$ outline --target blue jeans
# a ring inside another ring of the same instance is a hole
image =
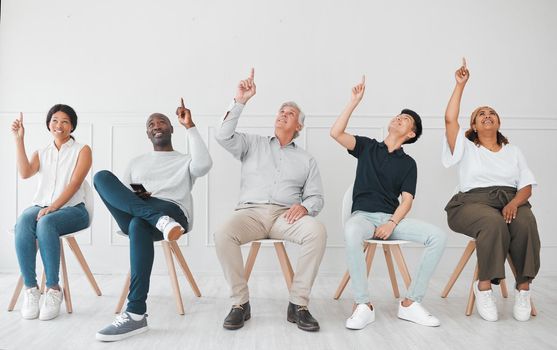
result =
[[[104,170],[94,174],[94,186],[103,201],[123,232],[128,235],[130,242],[130,264],[131,280],[126,311],[137,314],[144,314],[146,310],[146,302],[149,289],[150,279],[154,257],[154,246],[153,242],[163,240],[163,234],[156,227],[156,223],[161,216],[169,216],[179,223],[187,230],[188,226],[187,219],[179,206],[171,202],[152,197],[141,199],[128,188],[111,172]]]
[[[424,253],[405,297],[413,301],[421,302],[425,294],[430,279],[443,253],[446,243],[447,236],[441,229],[431,224],[416,219],[404,218],[395,228],[389,239],[394,240],[406,240],[422,244],[426,247]],[[386,223],[393,215],[379,212],[373,213],[362,211],[355,211],[345,223],[345,236],[347,263],[352,282],[352,288],[356,304],[370,302],[367,279],[367,271],[364,250],[364,240],[372,238],[376,227]]]
[[[16,251],[21,272],[26,287],[31,288],[37,286],[36,273],[36,263],[37,241],[46,274],[46,288],[58,286],[59,280],[60,252],[60,236],[82,230],[89,226],[89,215],[83,203],[71,207],[64,207],[41,217],[38,222],[36,219],[38,213],[44,207],[34,206],[28,208],[18,217],[15,228],[15,241]]]

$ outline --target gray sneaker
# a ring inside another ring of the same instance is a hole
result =
[[[145,332],[148,330],[147,321],[147,314],[144,315],[142,319],[138,321],[134,321],[131,317],[127,312],[123,312],[123,313],[117,316],[113,322],[113,323],[104,328],[96,333],[96,339],[102,341],[117,341]]]

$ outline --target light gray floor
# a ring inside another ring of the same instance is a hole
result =
[[[376,322],[361,331],[351,331],[344,328],[344,322],[351,312],[350,283],[341,300],[335,301],[332,297],[341,275],[319,275],[313,290],[310,310],[322,326],[319,333],[305,333],[286,321],[287,293],[281,274],[269,276],[254,274],[250,280],[252,317],[240,331],[227,331],[222,328],[222,322],[230,307],[227,287],[223,278],[217,275],[196,278],[203,297],[195,298],[184,278],[180,280],[186,315],[178,316],[167,276],[153,276],[148,304],[150,330],[146,333],[114,344],[97,342],[93,337],[96,331],[112,321],[114,308],[124,279],[124,275],[96,275],[104,296],[96,297],[84,277],[78,274],[69,276],[75,312],[70,315],[64,312],[53,321],[23,320],[19,312],[21,299],[13,312],[7,312],[6,308],[17,278],[15,274],[0,274],[0,349],[191,349],[243,349],[480,349],[557,349],[557,297],[555,293],[557,277],[544,277],[536,280],[533,295],[539,314],[529,322],[519,323],[512,318],[513,295],[504,300],[496,289],[501,320],[494,323],[483,321],[476,312],[470,318],[464,315],[470,276],[461,276],[447,300],[439,297],[446,280],[433,279],[424,305],[442,321],[440,328],[429,328],[396,319],[397,305],[387,280],[375,275],[369,283],[377,314]]]

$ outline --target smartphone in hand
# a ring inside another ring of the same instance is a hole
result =
[[[143,185],[138,183],[131,183],[130,185],[132,188],[134,192],[134,193],[139,194],[147,192],[147,191]]]

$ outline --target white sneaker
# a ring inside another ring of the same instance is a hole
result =
[[[24,290],[24,298],[22,307],[21,312],[23,319],[36,319],[39,315],[39,306],[40,298],[41,294],[37,287],[29,288]]]
[[[398,318],[416,323],[422,325],[432,327],[436,327],[440,326],[440,321],[436,317],[432,315],[418,302],[413,302],[410,306],[406,307],[403,306],[402,303],[399,303],[398,314]]]
[[[60,308],[63,298],[63,293],[61,289],[60,291],[53,289],[48,289],[45,295],[44,302],[40,310],[39,320],[50,320],[56,318],[59,314]]]
[[[183,233],[184,235],[185,229],[181,225],[172,218],[168,216],[161,216],[156,224],[156,228],[162,232],[165,240],[172,241],[178,240]]]
[[[487,321],[497,321],[498,319],[497,308],[495,300],[491,290],[484,291],[480,291],[478,287],[479,281],[475,281],[473,284],[473,291],[476,299],[475,304],[481,317]]]
[[[531,314],[531,310],[530,291],[524,290],[519,291],[515,289],[515,303],[513,309],[513,316],[516,320],[521,321],[529,321]]]
[[[351,317],[346,320],[345,326],[349,329],[358,330],[362,329],[369,324],[375,321],[375,312],[373,308],[372,310],[368,304],[358,304]]]

